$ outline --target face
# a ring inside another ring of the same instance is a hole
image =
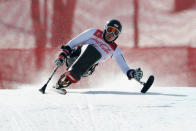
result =
[[[105,37],[106,40],[110,42],[111,41],[112,41],[116,38],[113,33],[110,33],[106,32]]]
[[[110,42],[114,41],[117,36],[118,38],[119,33],[120,34],[119,30],[113,27],[109,26],[108,26],[106,30],[105,39]]]

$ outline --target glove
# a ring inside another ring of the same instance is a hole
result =
[[[143,76],[143,71],[139,68],[135,69],[136,70],[132,69],[131,69],[127,71],[127,75],[129,80],[133,78],[137,80],[137,81],[141,81],[140,80]]]
[[[72,49],[68,46],[66,46],[62,45],[61,48],[65,54],[67,59],[67,55],[68,56],[72,53]]]
[[[65,61],[66,55],[64,52],[61,52],[59,56],[60,57],[56,59],[55,64],[58,66],[62,66],[63,65]]]
[[[59,54],[59,58],[57,58],[55,62],[57,66],[62,66],[64,63],[66,58],[71,54],[72,50],[69,46],[65,46],[63,45],[62,44],[61,49],[64,51]]]

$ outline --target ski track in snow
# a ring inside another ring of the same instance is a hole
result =
[[[150,130],[157,131],[193,131],[196,127],[196,88],[182,87],[152,87],[147,94],[141,94],[139,86],[131,86],[124,85],[120,87],[120,84],[115,86],[110,83],[101,87],[84,89],[68,89],[68,94],[64,95],[56,94],[49,86],[44,95],[38,92],[38,88],[32,87],[32,85],[23,85],[21,88],[13,90],[0,90],[0,131],[64,131],[62,130],[71,131],[145,131]]]

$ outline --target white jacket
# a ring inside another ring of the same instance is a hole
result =
[[[129,69],[130,69],[126,62],[120,49],[118,48],[116,43],[114,42],[109,44],[105,42],[102,36],[103,36],[103,31],[102,31],[98,29],[92,28],[94,29],[89,29],[83,32],[73,39],[66,44],[72,48],[83,45],[88,44],[92,45],[93,46],[100,52],[102,56],[100,60],[97,62],[103,62],[109,59],[110,58],[114,58],[116,62],[123,72],[124,73],[126,74]]]

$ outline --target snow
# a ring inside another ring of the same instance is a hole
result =
[[[20,88],[12,90],[5,90],[7,89],[0,90],[0,131],[64,131],[62,130],[71,131],[149,131],[193,131],[196,127],[196,88],[184,87],[159,87],[153,86],[147,94],[141,94],[140,91],[141,87],[133,82],[125,82],[122,86],[122,81],[110,82],[98,87],[82,89],[68,89],[68,95],[61,95],[54,92],[50,86],[47,87],[46,92],[48,94],[41,94],[38,90],[42,85],[21,85]]]

